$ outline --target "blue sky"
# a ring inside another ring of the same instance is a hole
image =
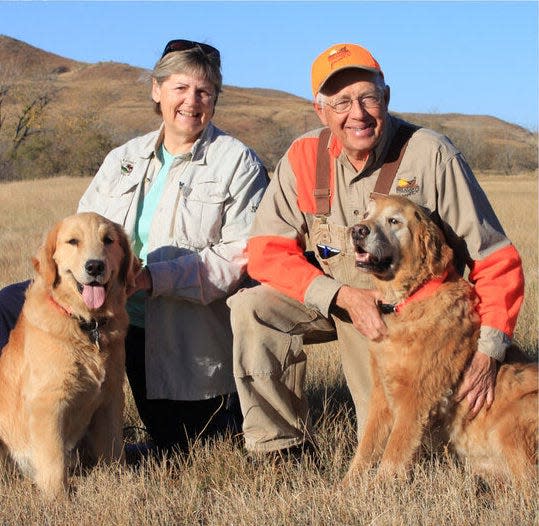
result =
[[[391,109],[404,112],[448,112],[491,115],[538,131],[538,1],[429,2],[393,1],[286,1],[260,2],[246,1],[150,2],[140,1],[102,2],[42,1],[0,1],[0,33],[19,39],[50,52],[85,62],[117,61],[145,68],[152,68],[167,40],[174,38],[184,38],[206,42],[218,47],[222,53],[224,82],[229,85],[278,89],[310,99],[310,65],[317,55],[332,44],[340,42],[356,42],[370,49],[381,65],[392,94]]]

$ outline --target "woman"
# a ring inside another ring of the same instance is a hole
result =
[[[251,222],[266,185],[266,171],[254,152],[210,123],[222,84],[219,51],[210,45],[184,40],[174,40],[168,43],[152,74],[152,99],[164,122],[159,130],[134,139],[110,152],[80,201],[78,211],[93,211],[123,225],[133,240],[134,248],[144,265],[128,303],[131,324],[126,339],[126,370],[140,416],[155,444],[161,450],[187,451],[190,441],[241,428],[241,414],[234,400],[235,387],[232,372],[232,337],[225,299],[239,288],[245,277],[246,260],[244,250]]]

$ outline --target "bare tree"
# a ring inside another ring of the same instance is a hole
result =
[[[0,125],[0,180],[9,180],[18,177],[18,152],[21,147],[28,142],[29,138],[43,131],[43,125],[47,107],[53,99],[57,90],[45,81],[41,82],[38,77],[32,77],[31,82],[26,78],[17,62],[7,60],[0,64]]]
[[[23,109],[18,118],[13,140],[12,155],[15,155],[18,149],[25,140],[30,136],[34,134],[39,133],[42,122],[44,111],[47,105],[51,102],[52,96],[49,94],[44,94],[38,96],[29,102]]]
[[[6,86],[0,86],[0,130],[1,130],[5,120],[5,117],[2,112],[2,106],[5,98],[9,90],[10,89]]]

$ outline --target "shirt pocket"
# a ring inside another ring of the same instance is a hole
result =
[[[371,277],[356,267],[354,251],[350,238],[349,227],[328,222],[322,222],[317,218],[314,219],[311,235],[315,252],[323,272],[344,284],[360,288],[372,288]]]
[[[127,176],[125,176],[113,182],[109,181],[107,187],[103,187],[99,189],[103,201],[102,205],[104,210],[103,213],[107,218],[120,224],[123,224],[133,200],[139,181]]]
[[[189,188],[184,187],[181,192],[179,211],[177,215],[175,236],[178,241],[201,250],[206,247],[220,242],[224,216],[225,204],[229,196],[227,187],[223,182],[212,180],[199,180]]]

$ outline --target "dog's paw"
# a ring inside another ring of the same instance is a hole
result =
[[[382,462],[380,465],[375,478],[375,481],[380,484],[384,484],[396,482],[407,482],[409,478],[409,470],[405,464],[395,464],[387,462]]]

